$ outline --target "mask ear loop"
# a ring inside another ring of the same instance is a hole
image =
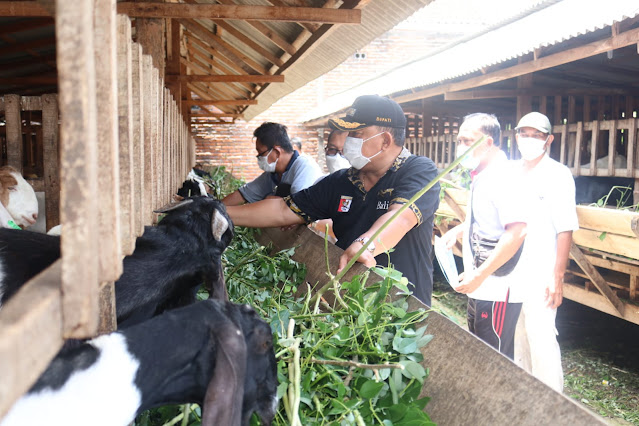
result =
[[[376,137],[385,133],[387,132],[381,132],[377,134],[368,138],[365,140],[363,140],[362,144],[363,146],[363,143]],[[369,157],[364,157],[366,158],[370,161],[371,159],[375,157],[383,151],[383,149],[380,149],[377,153]],[[360,150],[361,152],[361,149]],[[363,154],[362,155],[363,157]]]

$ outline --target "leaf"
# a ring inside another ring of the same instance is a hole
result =
[[[283,382],[279,384],[277,388],[277,398],[280,399],[285,395],[286,395],[288,386],[288,382]]]
[[[434,336],[430,334],[429,334],[422,337],[417,340],[417,347],[420,348],[424,347],[427,344],[434,338]]]
[[[404,366],[403,375],[409,378],[414,378],[422,384],[426,376],[426,372],[423,366],[413,361],[400,361],[400,364]]]
[[[366,380],[359,390],[359,395],[363,398],[368,399],[372,399],[376,397],[383,388],[385,384],[384,382],[376,382],[373,380]]]
[[[403,338],[398,335],[397,334],[393,340],[393,349],[401,354],[411,354],[417,351],[417,344],[415,338]]]
[[[597,237],[602,241],[606,238],[607,234],[608,233],[604,231],[605,232],[603,232]]]

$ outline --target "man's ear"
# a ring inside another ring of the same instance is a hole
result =
[[[394,144],[392,135],[388,132],[384,132],[382,136],[383,136],[383,147],[386,148],[387,148],[393,145]]]
[[[550,134],[548,138],[548,140],[545,147],[547,149],[549,148],[554,140],[554,135],[552,134]]]

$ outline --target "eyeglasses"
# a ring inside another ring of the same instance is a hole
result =
[[[273,148],[269,149],[267,149],[260,153],[258,150],[258,155],[257,153],[256,158],[259,158],[267,155],[271,152]]]
[[[325,150],[326,155],[333,156],[337,154],[343,155],[343,150],[338,150],[340,149],[326,147]]]
[[[541,140],[545,140],[547,139],[549,135],[545,133],[539,132],[528,133],[522,132],[518,132],[518,136],[525,138],[533,138]]]

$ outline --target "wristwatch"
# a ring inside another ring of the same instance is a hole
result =
[[[355,239],[354,242],[359,242],[364,245],[365,244],[371,239],[367,237],[359,237]],[[374,253],[376,247],[374,241],[370,241],[372,242],[367,246],[367,250],[372,254]]]

